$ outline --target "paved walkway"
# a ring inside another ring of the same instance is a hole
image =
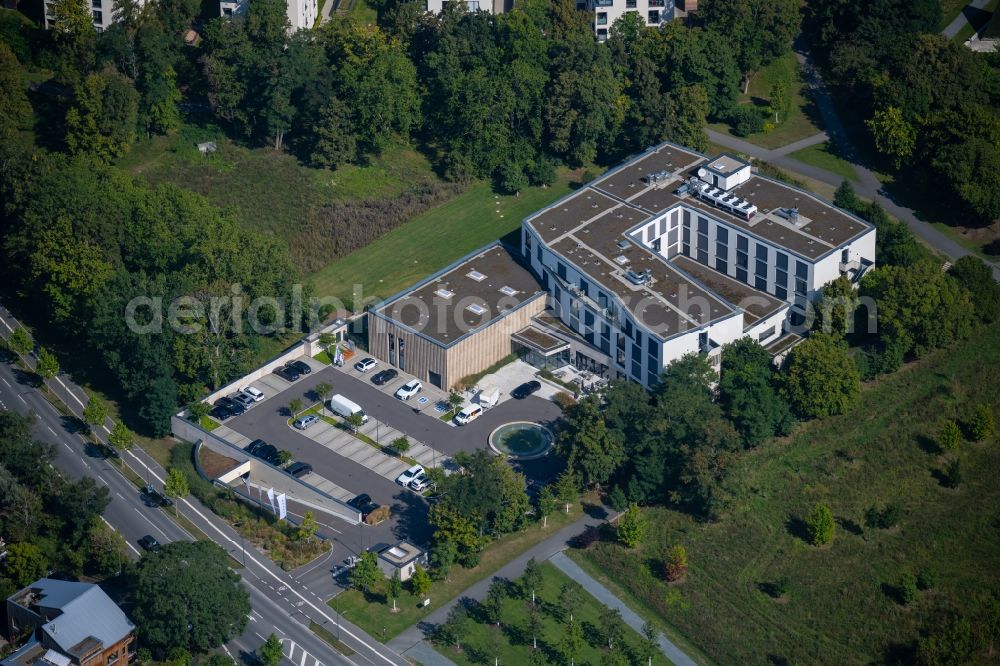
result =
[[[619,610],[625,623],[641,634],[645,621],[609,590],[587,573],[564,553],[560,551],[549,558],[550,562],[579,584],[589,593],[607,607]],[[675,664],[679,666],[697,666],[695,662],[675,644],[670,641],[661,633],[658,638],[660,648],[667,657]]]
[[[886,195],[879,180],[871,170],[864,166],[839,117],[817,69],[801,52],[796,55],[802,67],[803,77],[810,89],[825,126],[827,140],[837,146],[839,155],[851,163],[859,176],[852,183],[858,196],[878,203],[889,213],[907,225],[917,237],[953,261],[972,253],[960,244],[938,231],[928,223],[917,218],[912,210],[896,203]],[[814,140],[818,142],[819,134],[776,150],[765,149],[743,140],[710,129],[706,131],[712,142],[761,160],[765,160],[783,169],[835,186],[841,185],[843,177],[830,171],[798,161],[787,154],[785,148],[793,148],[789,153],[804,147],[795,145]],[[1000,264],[987,263],[992,267],[994,278],[1000,281]]]
[[[990,0],[974,0],[966,5],[959,14],[941,33],[946,38],[951,39],[955,37],[969,21],[970,16],[975,16],[979,11],[983,11]]]
[[[566,548],[570,540],[588,528],[600,526],[611,515],[605,510],[600,510],[590,515],[586,515],[555,533],[551,537],[529,549],[491,575],[474,584],[453,599],[434,610],[422,621],[410,627],[387,643],[389,647],[401,653],[406,653],[429,635],[435,626],[446,621],[450,609],[463,598],[482,600],[485,596],[493,578],[498,577],[512,580],[518,578],[523,572],[529,560],[543,561]],[[433,602],[433,591],[431,595]]]

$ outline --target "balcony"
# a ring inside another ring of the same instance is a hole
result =
[[[600,8],[603,7],[612,7],[614,4],[614,0],[594,0],[594,7]]]
[[[665,7],[665,0],[649,0],[647,5],[651,8],[660,8]]]

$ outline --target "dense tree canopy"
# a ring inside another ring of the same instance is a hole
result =
[[[849,354],[846,344],[836,337],[821,333],[815,333],[793,349],[785,366],[783,381],[784,392],[795,411],[805,417],[824,417],[843,413],[857,403],[861,389],[859,372],[855,363]]]

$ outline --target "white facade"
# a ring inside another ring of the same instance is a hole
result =
[[[114,19],[115,5],[113,0],[85,0],[90,8],[93,24],[97,32],[102,32],[114,23]],[[52,29],[54,19],[51,9],[54,0],[45,0],[44,4],[45,14],[45,29]],[[139,6],[145,5],[145,0],[139,0]]]
[[[628,12],[636,12],[645,22],[647,26],[656,26],[673,19],[674,15],[674,7],[673,0],[578,0],[577,5],[578,9],[586,10],[593,13],[593,19],[595,34],[600,42],[606,40],[615,21],[623,16]]]
[[[318,0],[286,0],[287,8],[287,14],[289,19],[291,32],[303,29],[311,29],[317,20],[318,12]],[[250,0],[219,0],[219,15],[223,17],[230,17],[243,14],[247,11]]]
[[[875,263],[875,228],[804,191],[754,175],[748,165],[727,155],[708,161],[694,153],[665,143],[527,218],[522,225],[522,254],[549,293],[553,314],[610,362],[609,371],[649,386],[654,384],[665,366],[689,352],[704,352],[717,366],[722,346],[747,335],[765,346],[776,341],[806,318],[808,303],[818,297],[823,286],[845,274],[855,280]],[[740,197],[762,198],[748,219],[725,207],[738,199],[736,193],[713,207],[690,193],[700,180],[727,189],[737,187]],[[685,308],[677,295],[688,282],[697,296],[714,300],[707,317],[698,305]],[[628,284],[624,268],[645,266],[650,283]],[[691,277],[694,268],[715,287]],[[728,302],[716,289],[732,298],[742,297],[741,303]],[[797,208],[776,208],[775,198]]]
[[[513,4],[513,0],[426,0],[426,11],[433,13],[440,13],[447,2],[464,2],[468,11],[483,11],[491,13],[502,13],[510,10]]]

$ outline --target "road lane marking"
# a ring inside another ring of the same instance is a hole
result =
[[[169,542],[171,539],[154,523],[137,508],[133,506],[133,508],[136,512],[139,515],[147,522]]]
[[[3,382],[8,388],[12,388],[12,385],[5,379],[1,377],[0,376],[0,381],[4,381]]]
[[[200,517],[213,531],[217,533],[226,541],[234,547],[238,545],[235,540],[231,538],[203,514],[185,498],[180,501],[196,515]],[[385,662],[394,666],[398,663],[386,656],[375,647],[346,628],[340,627],[344,633],[373,653]],[[284,582],[281,578],[252,555],[248,555],[248,559],[260,568],[268,575],[280,583]],[[165,483],[163,479],[149,468],[150,467],[132,451],[126,452],[143,466],[151,476],[161,483]],[[311,601],[306,600],[310,607],[329,622],[335,623],[334,619]],[[292,592],[301,599],[305,600],[301,593],[292,588]],[[372,661],[360,653],[358,654],[367,661]],[[384,649],[392,650],[384,646],[380,646]]]
[[[16,394],[19,400],[26,405],[27,404],[23,397],[19,392],[18,394]]]

